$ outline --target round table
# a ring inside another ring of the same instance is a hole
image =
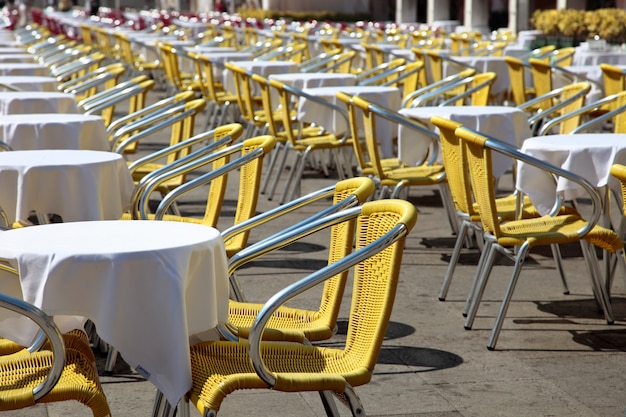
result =
[[[178,222],[152,221],[92,221],[72,223],[58,223],[11,230],[4,233],[0,246],[0,257],[19,269],[23,298],[53,316],[62,332],[81,327],[86,317],[95,323],[99,336],[117,349],[128,364],[165,394],[171,404],[175,404],[191,388],[190,337],[204,339],[208,331],[227,321],[229,291],[226,254],[220,232],[207,226]],[[22,321],[5,320],[0,322],[3,335],[27,344],[36,332]]]
[[[118,219],[129,207],[134,185],[125,160],[121,155],[110,152],[82,150],[29,150],[0,153],[0,205],[6,212],[10,222],[27,219],[33,211],[40,213],[54,213],[62,217],[65,222],[92,220],[105,220]]]
[[[54,92],[22,91],[19,92],[9,91],[0,92],[0,115],[17,114],[50,113],[78,113],[76,98],[73,94]]]
[[[58,81],[54,77],[46,76],[21,76],[10,75],[8,76],[0,76],[0,89],[3,85],[7,85],[26,91],[30,91],[34,92],[38,91],[47,92],[56,92],[57,90]]]
[[[110,145],[102,117],[95,115],[71,114],[51,114],[14,114],[6,115],[0,118],[0,140],[8,144],[15,150],[60,149],[76,149],[110,151]]]
[[[561,135],[549,135],[530,138],[524,141],[521,148],[522,152],[583,177],[598,188],[609,186],[617,190],[621,194],[619,182],[611,179],[610,168],[614,163],[626,164],[626,134],[596,133]],[[553,205],[556,193],[560,193],[564,199],[570,200],[587,195],[578,184],[560,177],[556,183],[546,180],[546,176],[538,169],[523,163],[518,163],[516,188],[526,194],[541,213],[547,213]]]
[[[401,102],[401,94],[399,89],[394,87],[370,86],[336,86],[332,87],[306,88],[303,92],[323,99],[333,104],[345,107],[345,104],[336,98],[336,93],[340,91],[344,93],[361,97],[378,105],[394,110],[399,109]],[[344,118],[337,115],[334,110],[302,97],[301,96],[298,108],[298,116],[299,120],[318,124],[333,132],[337,135],[347,132],[349,128]],[[393,122],[381,119],[377,122],[376,131],[377,137],[380,141],[382,157],[386,158],[394,156],[392,139],[395,135]],[[359,128],[363,129],[362,120],[358,120]]]

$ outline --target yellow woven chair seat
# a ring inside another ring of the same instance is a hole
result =
[[[505,197],[499,198],[495,200],[496,204],[496,210],[501,221],[510,221],[516,219],[517,201],[517,195],[512,194]],[[524,196],[522,211],[522,218],[542,217],[533,204],[528,196]],[[470,219],[473,222],[479,222],[480,220],[478,203],[474,203],[474,213],[471,214]],[[559,214],[578,214],[576,210],[572,207],[566,206],[562,206],[560,209]]]
[[[271,317],[265,330],[266,335],[266,339],[277,341],[291,341],[303,343],[305,339],[317,341],[330,339],[333,335],[335,330],[327,315],[323,315],[318,311],[306,310],[299,308],[289,308],[283,306]],[[229,322],[237,327],[237,335],[241,338],[248,339],[250,329],[256,316],[263,306],[263,304],[258,304],[229,300]],[[272,329],[281,329],[277,332],[273,332]]]
[[[427,165],[401,168],[385,171],[385,178],[381,179],[384,185],[390,184],[394,184],[400,181],[406,182],[406,185],[415,185],[438,184],[442,182],[440,178],[444,171],[444,165],[435,164],[431,165]]]
[[[99,382],[94,361],[74,349],[66,349],[66,365],[59,381],[53,389],[38,402],[42,403],[75,400],[91,408],[94,417],[106,417],[111,415],[105,395]],[[35,404],[32,389],[41,383],[49,373],[53,360],[53,351],[43,350],[24,357],[16,358],[0,358],[0,410],[14,410],[29,407]]]
[[[95,363],[95,356],[90,346],[90,343],[87,334],[83,331],[76,329],[64,334],[62,334],[66,349],[72,349],[78,351],[91,361]],[[27,356],[31,354],[24,347],[8,339],[0,338],[0,356],[10,355],[14,355],[13,358],[17,358],[18,355]],[[47,342],[43,345],[43,349],[49,348],[49,343]]]
[[[577,232],[586,224],[585,220],[576,215],[563,215],[554,217],[548,216],[505,223],[500,226],[502,234],[498,239],[498,243],[504,246],[519,246],[528,240],[531,247],[539,245],[546,245],[555,243],[560,244],[578,242],[580,238]],[[596,226],[583,238],[596,246],[614,253],[624,247],[623,243],[619,236],[611,230],[600,226]]]
[[[347,383],[355,386],[367,383],[371,377],[370,371],[363,367],[361,372],[350,372],[345,379],[337,375],[344,369],[352,371],[354,365],[349,366],[343,361],[344,351],[339,349],[320,349],[295,343],[281,342],[266,342],[262,348],[262,355],[270,370],[276,373],[277,381],[276,388],[288,392],[332,390],[336,392],[343,392]],[[256,374],[250,361],[246,341],[237,343],[211,342],[198,344],[191,347],[191,363],[194,370],[193,376],[191,401],[202,414],[208,409],[218,410],[225,397],[243,385],[247,388],[270,388]],[[292,374],[294,369],[282,367],[285,356],[293,359],[289,365],[301,364],[298,374]],[[210,368],[207,368],[203,362],[207,358],[215,358],[219,356],[224,359],[210,363]],[[223,369],[224,373],[208,374],[201,372],[205,369]]]

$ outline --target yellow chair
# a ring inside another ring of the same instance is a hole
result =
[[[353,415],[361,414],[363,409],[352,387],[362,385],[370,381],[390,317],[397,285],[405,237],[416,222],[417,212],[412,204],[398,199],[366,203],[362,206],[337,213],[346,220],[357,215],[356,246],[354,252],[342,260],[326,267],[281,291],[262,309],[250,332],[250,339],[236,342],[222,341],[197,344],[191,347],[192,375],[193,383],[189,398],[203,416],[214,415],[227,395],[238,389],[270,389],[288,392],[311,391],[332,391],[347,399]],[[261,341],[265,325],[279,306],[303,291],[355,265],[351,311],[345,348],[324,348],[293,343]],[[388,243],[383,243],[383,236],[389,239]]]
[[[66,93],[75,94],[77,103],[96,94],[99,88],[106,90],[112,88],[120,82],[120,79],[125,72],[124,66],[119,63],[114,63],[98,69],[94,71],[60,84],[57,87],[58,90]]]
[[[368,155],[366,150],[367,148],[358,127],[357,114],[356,109],[352,102],[352,96],[346,93],[338,92],[335,96],[346,105],[347,111],[346,117],[349,123],[354,153],[353,155],[357,163],[357,171],[359,175],[371,176],[375,174],[371,159]],[[397,158],[381,158],[381,164],[384,169],[391,169],[404,167],[404,164]]]
[[[154,74],[154,72],[163,70],[163,64],[158,59],[154,61],[147,61],[143,55],[134,53],[132,49],[131,42],[127,35],[121,32],[115,32],[114,36],[116,37],[120,57],[133,71],[141,73],[144,72],[149,72]]]
[[[431,186],[435,185],[443,187],[446,181],[443,165],[431,160],[426,161],[423,165],[403,167],[394,169],[384,169],[380,157],[378,138],[376,136],[376,124],[375,119],[385,114],[390,114],[389,109],[385,109],[370,102],[358,96],[353,96],[351,100],[355,107],[360,110],[363,120],[367,153],[370,158],[375,180],[380,186],[379,198],[383,198],[391,187],[390,198],[396,198],[405,187],[420,186]],[[443,195],[447,195],[444,189]]]
[[[118,84],[108,89],[104,90],[84,99],[77,103],[78,108],[86,115],[99,114],[102,118],[106,128],[112,123],[115,112],[116,105],[122,102],[129,102],[129,114],[142,109],[145,106],[147,93],[154,87],[156,81],[149,79],[146,75],[141,75],[130,80]]]
[[[586,97],[591,88],[589,82],[582,82],[571,84],[561,88],[553,90],[544,95],[536,97],[517,107],[529,113],[529,123],[534,134],[547,133],[543,127],[548,123],[550,119],[554,119],[562,115],[574,112],[579,109],[584,105]],[[564,134],[569,133],[581,124],[582,114],[575,113],[575,117],[568,118],[559,123],[559,133]],[[539,112],[538,109],[544,109]]]
[[[621,92],[608,96],[576,109],[568,109],[563,111],[561,116],[551,119],[544,124],[539,132],[540,135],[550,133],[553,127],[558,125],[569,124],[559,130],[564,133],[569,133],[574,134],[587,132],[595,130],[606,131],[607,127],[612,127],[612,133],[626,133],[626,90]],[[603,112],[598,109],[608,109],[613,108],[613,110]],[[610,120],[612,123],[607,125]]]
[[[551,64],[556,66],[565,67],[572,65],[573,59],[576,49],[575,47],[563,47],[565,48],[556,49],[549,55]]]
[[[600,65],[603,75],[604,96],[611,96],[625,90],[626,86],[626,73],[623,68],[611,64],[601,63]],[[608,107],[600,109],[601,113],[615,109],[614,105],[610,104]]]
[[[106,129],[108,136],[111,149],[114,150],[120,144],[133,135],[139,133],[140,128],[145,128],[148,119],[156,118],[160,114],[189,101],[194,98],[194,92],[190,91],[184,91],[156,102],[150,105],[129,113],[116,119],[109,124]],[[124,154],[136,153],[139,141],[134,142],[126,145],[123,150]]]
[[[203,99],[195,99],[179,105],[164,112],[148,120],[141,120],[130,129],[139,131],[120,143],[115,145],[114,152],[124,153],[125,148],[136,142],[144,139],[152,134],[165,128],[170,128],[170,147],[193,137],[195,118],[204,108],[207,102]],[[129,161],[129,169],[135,182],[140,181],[142,177],[172,162],[189,154],[190,148],[184,147],[175,152],[161,157],[158,151],[134,162]],[[185,175],[180,175],[160,187],[159,191],[164,195],[181,184],[185,181]]]
[[[461,126],[454,132],[467,148],[472,190],[479,208],[479,213],[484,232],[486,260],[480,271],[465,325],[466,329],[471,329],[475,317],[490,273],[495,253],[500,252],[511,258],[515,263],[509,283],[487,345],[491,351],[495,348],[520,273],[529,250],[538,246],[580,242],[588,265],[594,292],[609,324],[614,321],[613,314],[607,290],[602,282],[595,252],[591,249],[592,245],[615,254],[622,272],[626,274],[626,260],[624,256],[624,245],[620,236],[611,230],[598,226],[602,208],[601,198],[596,188],[583,178],[524,154],[507,144]],[[517,220],[502,223],[495,208],[495,186],[492,173],[491,156],[493,152],[498,152],[546,171],[547,181],[553,175],[566,178],[581,185],[592,201],[592,212],[587,221],[577,214],[553,216],[548,215],[537,218]]]
[[[306,341],[313,342],[329,339],[336,331],[336,324],[347,279],[347,273],[342,273],[324,282],[320,303],[316,311],[308,308],[282,307],[270,318],[264,336],[265,340],[293,341],[302,343]],[[296,230],[303,226],[310,226],[325,216],[361,204],[368,199],[374,190],[373,180],[365,177],[356,177],[340,181],[328,189],[324,194],[332,194],[332,206],[294,225],[290,226],[289,230]],[[315,232],[312,228],[304,233],[295,233],[287,238],[289,231],[283,230],[272,236],[265,238],[233,255],[229,263],[229,271],[232,278],[240,267],[259,257],[283,247]],[[263,306],[262,304],[245,302],[242,290],[237,290],[238,299],[229,301],[229,324],[234,334],[241,338],[247,338],[254,321]],[[355,231],[353,222],[343,222],[331,226],[328,259],[329,265],[342,259],[352,252]],[[300,209],[319,198],[319,192],[315,192],[312,196],[305,196],[297,206],[285,207],[275,213],[263,214],[253,217],[249,221],[233,231],[225,231],[222,235],[228,240],[240,234],[243,228],[247,233],[250,228],[259,226],[269,220],[273,220],[295,209]],[[235,280],[232,285],[238,289],[239,285]]]
[[[616,232],[619,236],[624,237],[626,233],[626,170],[626,166],[619,164],[615,164],[611,166],[610,171],[611,175],[615,178],[620,182],[621,193],[622,203],[621,207],[622,213]],[[607,284],[609,285],[608,290],[610,290],[610,282]],[[625,281],[626,280],[626,276],[624,276]]]
[[[200,90],[203,96],[207,101],[207,108],[208,112],[206,121],[203,128],[204,130],[211,129],[224,124],[230,107],[233,103],[237,103],[238,98],[236,94],[225,90],[222,83],[215,80],[214,73],[214,65],[210,58],[204,55],[191,53],[190,55],[194,59]]]
[[[445,301],[463,245],[470,238],[469,233],[473,230],[481,235],[477,237],[482,239],[483,230],[480,222],[479,207],[475,202],[471,190],[469,174],[470,170],[467,155],[467,149],[455,134],[456,129],[463,126],[458,123],[435,115],[430,121],[439,129],[441,152],[447,180],[458,219],[461,224],[442,284],[438,297],[440,301]],[[502,222],[514,220],[518,218],[533,218],[541,216],[528,197],[524,196],[522,202],[521,211],[519,197],[516,193],[505,196],[501,196],[495,199],[495,209]],[[557,269],[561,278],[565,294],[569,293],[558,245],[551,246]],[[560,214],[576,213],[573,208],[562,207]],[[470,300],[468,299],[463,309],[464,314],[467,314]],[[483,263],[482,257],[479,266]],[[473,294],[470,289],[469,294]]]
[[[509,56],[505,56],[504,59],[507,65],[510,87],[510,95],[514,104],[518,106],[526,102],[530,99],[535,97],[536,93],[534,88],[526,85],[526,69],[530,70],[529,65],[517,58]]]
[[[468,68],[458,73],[449,76],[439,81],[418,89],[410,93],[403,98],[402,105],[403,108],[418,107],[430,104],[434,101],[437,105],[445,98],[453,97],[457,95],[463,90],[462,83],[463,81],[467,82],[470,78],[476,74],[476,70]]]
[[[459,106],[464,105],[481,106],[485,106],[489,104],[491,97],[491,88],[496,78],[496,72],[484,72],[466,78],[448,86],[442,88],[439,92],[443,97],[456,93],[456,94],[440,103],[440,106],[454,105]]]
[[[111,413],[104,393],[100,384],[93,359],[84,355],[79,351],[65,346],[63,338],[52,319],[39,309],[24,301],[13,298],[5,294],[0,294],[0,307],[13,311],[32,320],[44,331],[49,341],[50,348],[37,351],[31,353],[25,350],[12,354],[0,356],[0,410],[4,411],[15,410],[30,407],[36,404],[73,400],[78,401],[90,408],[95,417],[109,417]]]
[[[347,166],[343,160],[340,150],[353,146],[348,136],[341,137],[327,131],[321,126],[311,128],[297,129],[294,125],[298,126],[301,122],[293,117],[283,117],[283,128],[288,141],[279,168],[279,172],[283,170],[288,151],[295,153],[295,159],[292,165],[280,199],[281,204],[293,199],[296,195],[308,157],[314,151],[330,151],[334,160],[339,179],[344,179]],[[290,111],[301,96],[310,100],[314,100],[323,105],[329,105],[329,103],[283,83],[277,80],[269,79],[270,86],[278,92],[283,114],[296,115]],[[278,180],[278,176],[276,176],[270,190],[268,198],[272,199]],[[325,173],[329,169],[323,160],[319,166]]]
[[[361,72],[356,75],[356,81],[357,85],[367,85],[372,79],[377,80],[383,80],[382,83],[386,80],[388,76],[392,77],[394,73],[406,63],[406,60],[403,58],[396,58],[373,67],[374,68],[367,69]]]
[[[251,79],[251,74],[244,68],[236,65],[236,62],[225,62],[225,68],[231,72],[235,86],[235,93],[241,114],[242,118],[246,124],[246,128],[248,132],[246,136],[261,134],[267,123],[267,117],[264,109],[262,105],[262,98],[258,95],[253,94]]]
[[[177,49],[169,43],[163,41],[158,43],[158,47],[160,54],[160,60],[163,64],[163,67],[166,79],[172,92],[178,92],[187,90],[200,91],[200,86],[195,74],[181,70],[179,60],[185,58],[185,57],[191,59],[190,55],[179,53]]]

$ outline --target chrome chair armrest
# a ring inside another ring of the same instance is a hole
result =
[[[261,355],[261,341],[264,329],[273,313],[282,305],[295,297],[316,286],[339,273],[348,269],[392,244],[403,237],[409,232],[406,225],[400,223],[380,238],[364,247],[353,252],[349,255],[284,288],[271,297],[260,311],[252,326],[248,340],[250,357],[257,375],[272,387],[276,381],[275,376],[266,366]],[[327,223],[338,222],[356,217],[360,212],[360,206],[341,212],[323,219]],[[297,233],[300,229],[293,231]]]
[[[61,334],[51,317],[38,308],[31,304],[3,293],[0,293],[0,307],[10,310],[26,317],[34,322],[43,332],[51,344],[54,360],[48,375],[38,386],[33,389],[34,399],[36,401],[40,399],[48,393],[58,382],[64,369],[66,360],[65,351],[65,345]]]
[[[576,183],[582,187],[588,195],[591,202],[592,211],[585,225],[576,232],[582,239],[598,222],[602,215],[602,202],[601,197],[597,189],[586,179],[578,175],[523,153],[518,149],[506,143],[491,137],[487,137],[486,146],[497,152],[510,157],[515,160],[535,167],[556,177],[562,177]],[[561,202],[560,197],[557,196],[557,200]],[[475,130],[464,128],[471,131]]]

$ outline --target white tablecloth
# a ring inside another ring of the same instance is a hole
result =
[[[32,150],[30,151],[0,152],[0,206],[6,211],[10,222],[20,219],[28,219],[31,209],[41,213],[57,213],[67,222],[90,220],[107,220],[118,219],[125,210],[129,208],[133,187],[133,182],[125,161],[121,155],[110,152],[79,150]]]
[[[574,173],[586,179],[592,184],[600,188],[607,185],[619,191],[619,183],[610,176],[610,166],[615,163],[626,164],[626,134],[612,134],[592,133],[590,134],[560,135],[542,136],[528,139],[524,141],[521,151],[527,154]],[[527,194],[535,206],[543,213],[547,213],[553,205],[556,193],[559,193],[567,200],[587,195],[577,184],[560,177],[556,185],[551,181],[536,168],[520,162],[518,167],[516,188]]]
[[[45,66],[35,63],[0,63],[0,75],[28,75],[45,76],[49,75],[49,69]]]
[[[6,142],[15,150],[58,149],[76,149],[110,151],[110,146],[103,119],[96,115],[70,114],[13,114],[0,117],[0,141]]]
[[[501,96],[508,91],[510,84],[508,70],[504,57],[494,56],[459,56],[452,59],[476,69],[477,73],[490,72],[495,72],[497,76],[491,88],[491,94],[495,96]],[[444,60],[443,69],[444,77],[457,73],[464,69],[464,68]]]
[[[531,136],[527,114],[523,111],[514,107],[500,106],[448,106],[444,107],[424,107],[401,109],[400,113],[425,124],[432,130],[437,130],[430,122],[431,117],[436,115],[462,124],[467,127],[511,144],[517,146],[526,138]],[[428,150],[426,146],[428,142],[416,135],[414,130],[400,127],[398,135],[398,157],[407,164],[412,164],[423,159],[424,153]],[[510,158],[494,154],[493,165],[494,176],[499,177],[512,167]]]
[[[5,91],[0,93],[0,115],[17,114],[52,113],[69,113],[77,114],[78,110],[75,96],[72,94],[57,92],[39,92],[27,91],[21,92]]]
[[[248,52],[228,51],[224,51],[222,52],[214,52],[210,53],[200,52],[204,55],[208,56],[213,63],[213,73],[215,81],[223,83],[224,81],[224,70],[223,63],[229,61],[233,62],[244,61],[248,61],[253,59],[253,54]],[[222,65],[216,65],[215,63],[220,64]],[[232,92],[234,93],[234,89]]]
[[[39,91],[44,92],[56,92],[57,90],[58,81],[54,77],[44,76],[21,76],[0,76],[0,84],[10,85],[25,91],[30,91],[35,92]]]
[[[584,50],[580,47],[577,47],[573,58],[572,65],[598,65],[602,63],[617,65],[626,65],[626,53],[623,51],[596,51]]]
[[[239,66],[253,73],[259,74],[266,78],[273,74],[292,73],[296,72],[298,67],[296,63],[291,61],[264,61],[244,60],[235,62],[235,65]],[[231,92],[236,92],[233,75],[231,71],[227,69],[224,69],[223,76],[224,90]],[[259,94],[258,93],[255,89],[255,94]]]
[[[356,76],[352,74],[336,73],[322,73],[315,72],[311,73],[300,73],[274,74],[269,76],[270,79],[275,79],[283,83],[291,86],[300,90],[307,88],[329,87],[338,86],[354,86],[356,83]]]
[[[19,269],[23,298],[54,316],[63,332],[82,325],[82,316],[95,322],[99,336],[117,348],[127,363],[159,388],[173,405],[192,387],[189,350],[191,336],[202,337],[219,323],[227,322],[228,315],[228,295],[227,262],[222,239],[218,231],[210,227],[179,222],[143,221],[94,221],[73,223],[59,223],[12,230],[3,233],[0,245],[0,257],[9,261]],[[4,320],[0,325],[6,325],[2,334],[28,340],[32,334],[29,328]]]
[[[321,98],[341,107],[345,107],[344,103],[336,99],[336,93],[341,91],[351,95],[359,96],[371,102],[396,111],[401,106],[401,98],[400,89],[393,87],[367,86],[340,86],[334,87],[307,88],[302,91],[312,95]],[[346,123],[344,118],[338,115],[333,110],[305,98],[301,98],[299,102],[298,115],[299,119],[307,122],[316,123],[337,134],[342,134],[349,131],[349,127]],[[380,117],[377,121],[376,132],[381,148],[381,155],[385,158],[392,157],[395,153],[393,147],[392,138],[396,137],[396,125]],[[359,126],[362,130],[362,121],[359,116]]]

